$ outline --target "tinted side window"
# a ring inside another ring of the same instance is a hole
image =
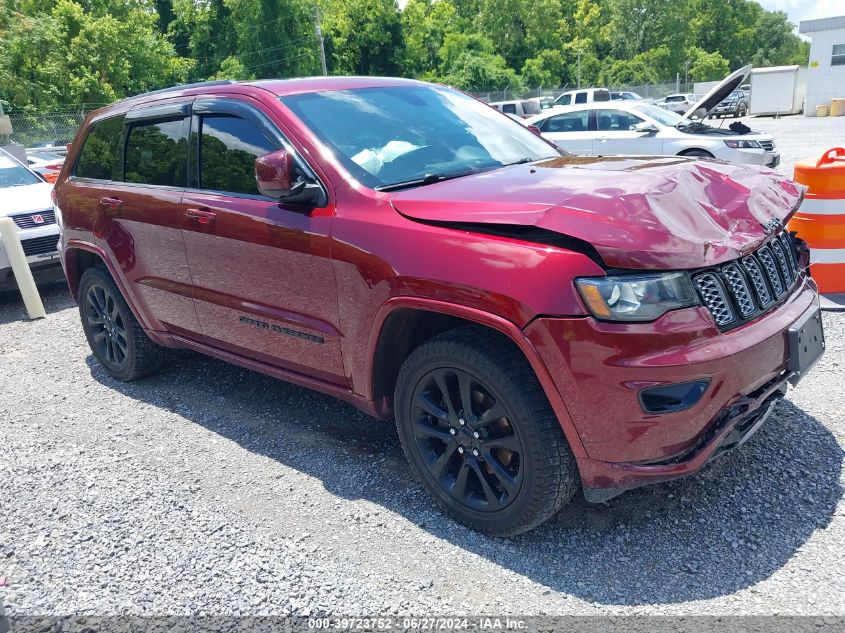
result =
[[[75,176],[85,178],[120,181],[122,177],[120,166],[121,160],[120,152],[124,118],[120,116],[96,122],[92,127],[85,141],[75,168]]]
[[[256,185],[254,167],[255,159],[278,149],[258,128],[251,123],[238,117],[225,115],[209,115],[200,118],[199,164],[200,169],[199,188],[206,190],[259,195]]]
[[[589,110],[587,110],[563,114],[548,118],[542,130],[544,132],[555,133],[582,132],[588,130]]]
[[[516,112],[516,105],[514,104],[503,104],[502,107],[502,111],[505,113],[515,114]]]
[[[575,103],[578,104],[586,103],[587,101],[587,93],[585,92],[580,92],[576,94],[575,99]]]
[[[629,131],[631,126],[643,122],[641,118],[627,112],[616,110],[600,110],[597,114],[597,127],[598,131]]]
[[[570,105],[571,103],[571,99],[572,95],[570,94],[564,94],[557,103],[561,105]]]
[[[593,95],[593,100],[597,102],[607,101],[611,101],[611,96],[608,90],[596,90]]]
[[[184,186],[184,174],[187,158],[187,141],[183,136],[183,118],[163,121],[145,121],[131,125],[128,134],[126,148],[125,171],[125,181],[130,182],[157,185]]]

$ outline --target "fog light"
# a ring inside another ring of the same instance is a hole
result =
[[[707,379],[643,389],[639,392],[638,397],[642,408],[645,412],[655,414],[663,414],[681,411],[692,407],[701,399],[711,380]]]

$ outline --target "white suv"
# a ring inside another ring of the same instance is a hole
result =
[[[4,150],[0,149],[0,216],[7,216],[12,218],[17,227],[19,236],[28,262],[37,280],[57,280],[61,278],[61,268],[57,250],[59,233],[51,198],[52,185],[44,181],[42,177],[32,171]],[[4,245],[0,241],[0,291],[16,287],[14,276]]]
[[[563,93],[556,98],[555,104],[559,106],[563,106],[597,102],[604,102],[611,101],[611,94],[609,90],[602,88],[592,88],[588,89],[581,89],[568,91]]]

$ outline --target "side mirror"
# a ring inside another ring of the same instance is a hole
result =
[[[529,130],[537,136],[542,138],[542,133],[539,127],[535,125],[526,125],[527,129]]]
[[[631,126],[630,129],[636,132],[650,135],[655,134],[659,131],[657,127],[651,123],[645,121]]]
[[[297,182],[295,162],[292,155],[285,150],[280,150],[260,157],[255,160],[255,175],[258,191],[263,195],[275,199],[289,198],[302,192],[305,187],[305,181]]]

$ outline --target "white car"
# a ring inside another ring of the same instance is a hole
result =
[[[59,234],[51,199],[52,185],[4,150],[0,149],[0,216],[10,216],[16,225],[27,261],[38,281],[57,280],[61,278],[61,268],[57,250]],[[0,241],[0,290],[16,288],[15,280],[4,245]]]
[[[781,162],[772,137],[753,131],[741,124],[732,124],[735,129],[709,126],[692,118],[693,114],[703,119],[717,105],[745,78],[741,71],[737,71],[692,107],[682,116],[647,103],[635,101],[616,101],[555,108],[525,120],[523,124],[536,126],[544,137],[573,154],[586,155],[676,155],[715,158],[738,164],[750,164],[775,167]]]
[[[672,94],[667,96],[660,100],[655,101],[654,104],[667,110],[682,114],[688,110],[693,105],[700,100],[700,96],[688,93]]]

